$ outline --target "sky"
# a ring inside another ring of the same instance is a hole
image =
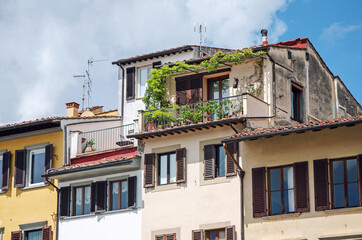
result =
[[[362,41],[362,1],[356,0],[335,1],[325,0],[177,0],[104,0],[100,1],[84,0],[73,1],[37,0],[0,0],[0,125],[15,122],[51,116],[64,116],[66,112],[65,103],[73,101],[81,103],[83,78],[73,78],[74,75],[84,75],[88,67],[88,60],[96,60],[88,69],[93,84],[89,106],[100,105],[106,110],[117,109],[117,90],[118,68],[110,62],[120,59],[188,44],[198,44],[199,36],[193,29],[194,23],[206,22],[205,45],[239,49],[261,44],[260,29],[267,28],[269,43],[291,40],[301,37],[308,37],[335,76],[339,75],[356,99],[362,104],[362,76],[359,71],[362,67],[362,49],[359,45]]]

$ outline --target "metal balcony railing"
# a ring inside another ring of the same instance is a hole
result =
[[[134,138],[127,138],[126,136],[134,133],[134,123],[110,128],[109,128],[80,133],[80,138],[82,141],[85,149],[87,141],[95,142],[91,149],[94,151],[99,151],[117,148],[123,146],[134,144]]]
[[[185,105],[175,105],[171,108],[166,108],[146,111],[144,112],[142,121],[143,125],[143,131],[146,132],[193,124],[197,124],[226,119],[229,118],[237,118],[243,116],[243,95],[238,95],[220,99],[204,101]]]

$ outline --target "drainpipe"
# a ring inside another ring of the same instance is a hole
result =
[[[57,193],[57,205],[56,222],[56,240],[60,239],[59,238],[59,216],[60,208],[59,199],[60,193],[60,189],[55,185],[46,177],[45,180],[52,186],[56,189]]]
[[[240,166],[233,156],[228,150],[226,146],[226,143],[224,143],[223,146],[228,156],[230,157],[237,168],[238,175],[240,179],[240,202],[241,226],[241,231],[240,236],[241,234],[241,240],[243,240],[245,239],[244,220],[244,196],[243,192],[244,186],[244,177],[245,173]]]
[[[121,86],[122,84],[121,91],[122,91],[121,94],[121,117],[122,123],[123,125],[124,107],[124,81],[125,71],[122,65],[120,64],[117,65],[122,69],[122,79]],[[120,73],[119,74],[120,76]]]

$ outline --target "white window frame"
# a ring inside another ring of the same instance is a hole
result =
[[[1,150],[0,153],[0,163],[1,167],[0,176],[1,179],[0,184],[0,193],[3,193],[2,189],[1,191],[2,181],[2,174],[3,158],[3,153],[7,152],[5,151],[7,150]],[[0,228],[0,240],[1,240],[2,230],[2,228]]]
[[[139,67],[137,73],[137,97],[139,98],[143,98],[145,95],[148,84],[145,81],[145,88],[146,88],[144,93],[143,94],[142,96],[141,91],[141,77],[140,79],[141,75],[141,70],[147,69],[146,70],[150,69],[150,71],[152,70],[152,66],[142,66],[144,67]],[[147,77],[146,81],[150,78],[147,72]]]
[[[40,186],[44,186],[46,184],[43,181],[38,183],[31,183],[31,178],[33,174],[32,173],[32,163],[31,159],[32,153],[44,153],[44,157],[45,155],[45,148],[40,148],[38,149],[30,150],[27,155],[27,166],[30,166],[27,169],[27,186],[32,187]],[[44,160],[44,164],[45,164],[45,158]],[[43,167],[44,168],[46,166],[43,166]]]

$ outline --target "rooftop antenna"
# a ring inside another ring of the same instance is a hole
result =
[[[84,110],[85,93],[86,89],[85,91],[86,84],[85,86],[85,75],[73,75],[73,78],[83,78],[83,87],[82,85],[83,89],[82,102],[82,110]]]
[[[198,30],[200,38],[199,47],[200,47],[199,52],[199,56],[202,57],[203,55],[202,49],[203,39],[203,30],[206,34],[206,22],[202,23],[194,23],[194,32],[196,32],[198,28]]]

